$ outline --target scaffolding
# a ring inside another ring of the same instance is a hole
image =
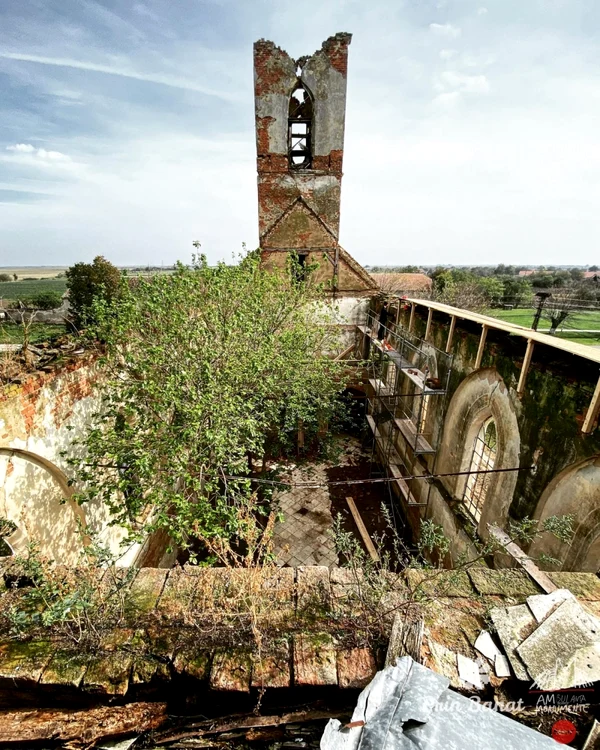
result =
[[[376,317],[370,312],[365,325],[358,326],[360,351],[368,365],[366,409],[366,420],[372,434],[372,456],[390,479],[389,486],[401,507],[391,502],[396,520],[408,518],[409,512],[426,517],[432,483],[419,478],[435,473],[438,445],[441,438],[446,395],[451,374],[453,356],[414,335],[397,323],[381,327]],[[436,408],[429,408],[434,399]]]

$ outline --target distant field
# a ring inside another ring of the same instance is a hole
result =
[[[32,297],[42,292],[51,291],[55,291],[63,294],[66,290],[66,279],[45,278],[41,278],[32,281],[0,282],[0,299],[8,300],[27,299]]]
[[[30,330],[30,343],[34,345],[64,334],[66,330],[65,326],[45,323],[33,323]],[[22,343],[23,335],[23,330],[21,326],[16,324],[0,324],[0,344],[17,344]]]
[[[7,273],[11,275],[16,274],[21,280],[23,277],[34,278],[48,278],[55,277],[58,273],[65,273],[66,267],[35,267],[0,267],[0,273]]]
[[[600,329],[600,310],[592,311],[579,311],[569,318],[563,326],[565,331],[570,330]],[[531,309],[517,309],[509,310],[491,309],[486,312],[489,315],[511,323],[527,327],[531,327],[534,317],[535,311]],[[549,328],[549,321],[542,316],[539,327],[540,329]]]
[[[557,332],[558,337],[581,343],[596,346],[600,344],[600,310],[592,311],[579,311],[569,318]],[[511,310],[489,309],[486,314],[504,321],[529,328],[532,324],[535,311],[531,309],[515,309]],[[538,330],[543,332],[549,328],[549,321],[542,317]],[[598,333],[580,333],[583,331],[598,331]]]

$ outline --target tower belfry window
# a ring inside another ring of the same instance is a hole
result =
[[[302,83],[298,83],[291,95],[289,107],[289,133],[288,137],[289,147],[289,164],[291,169],[310,169],[312,164],[312,130],[313,108],[311,95]]]

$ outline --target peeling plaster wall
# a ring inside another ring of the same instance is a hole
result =
[[[507,526],[509,518],[520,520],[527,516],[543,520],[550,515],[573,514],[575,533],[571,546],[563,545],[547,532],[538,538],[528,551],[537,556],[544,552],[561,560],[560,570],[596,570],[600,567],[600,428],[589,435],[582,435],[581,428],[598,376],[597,364],[542,344],[536,344],[527,378],[525,392],[519,397],[517,387],[527,341],[494,329],[488,329],[481,369],[474,369],[482,326],[457,318],[452,349],[454,357],[452,376],[445,402],[432,399],[427,421],[439,425],[433,441],[438,443],[437,472],[468,470],[469,448],[484,415],[494,416],[498,431],[499,450],[496,466],[500,468],[521,467],[521,471],[498,476],[492,481],[478,531],[485,538],[487,522]],[[458,511],[464,490],[465,479],[447,478],[440,480],[441,489],[432,488],[427,514],[443,526],[452,543],[455,556],[471,546],[464,518]],[[429,341],[440,349],[445,350],[450,323],[449,315],[435,312],[433,316]],[[422,337],[426,330],[427,307],[417,306],[413,332]],[[401,324],[408,329],[409,309],[402,311]],[[432,458],[424,458],[431,470]],[[509,559],[503,558],[496,563],[507,564]]]
[[[119,528],[107,526],[110,519],[107,509],[98,504],[90,503],[80,507],[70,499],[74,491],[67,484],[67,464],[61,452],[74,455],[73,442],[82,437],[91,415],[98,405],[99,392],[92,387],[97,378],[95,364],[89,360],[77,360],[49,373],[33,373],[22,384],[7,386],[0,394],[0,516],[14,521],[19,529],[6,540],[16,553],[23,552],[30,541],[38,541],[42,553],[61,563],[74,564],[86,538],[86,532],[94,535],[116,555],[124,554],[119,564],[132,565],[138,550],[136,546],[126,551],[121,545],[125,531]]]

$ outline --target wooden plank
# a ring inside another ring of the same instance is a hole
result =
[[[474,369],[477,370],[481,367],[481,364],[484,351],[488,328],[487,324],[482,324],[482,331],[475,363]]]
[[[450,353],[452,348],[453,339],[455,328],[457,317],[454,315],[452,315],[450,325],[446,346],[445,351],[446,353]]]
[[[491,535],[500,542],[505,549],[546,593],[551,593],[558,588],[546,573],[540,570],[538,566],[526,555],[516,543],[511,540],[508,534],[497,526],[490,524],[488,528]]]
[[[410,418],[401,419],[395,418],[394,422],[404,438],[410,446],[414,453],[419,454],[430,454],[435,453],[435,450],[422,435],[417,432],[416,426]]]
[[[352,497],[346,497],[346,500],[360,534],[372,560],[376,562],[380,562],[380,558],[361,517]]]
[[[423,503],[418,503],[410,491],[409,487],[400,470],[397,466],[390,464],[389,467],[390,473],[394,476],[396,485],[400,491],[408,505],[413,506],[423,506],[427,504]]]
[[[587,434],[591,433],[600,408],[600,378],[599,378],[589,406],[586,415],[582,428],[582,433]]]
[[[518,382],[517,393],[519,396],[523,394],[525,389],[526,380],[531,361],[534,348],[535,345],[532,339],[529,339],[527,345],[526,351]]]
[[[355,348],[355,344],[354,342],[344,350],[338,355],[334,358],[334,361],[339,361],[345,359],[347,355],[353,352]]]
[[[407,621],[405,615],[397,614],[394,619],[386,656],[385,667],[391,666],[395,665],[396,659],[407,655],[412,657],[417,663],[421,663],[421,651],[424,632],[424,621],[421,616],[415,621]]]
[[[413,301],[413,303],[411,303],[411,309],[409,321],[408,332],[411,333],[413,332],[416,305]]]
[[[426,328],[424,338],[426,341],[429,337],[430,332],[431,328],[433,312],[433,308],[429,307]]]
[[[34,743],[50,744],[50,739],[64,743],[69,743],[69,747],[96,746],[98,741],[130,734],[138,734],[159,727],[167,718],[166,703],[130,703],[124,706],[103,706],[79,709],[25,709],[3,712],[0,721],[0,743]]]
[[[392,391],[382,380],[378,379],[369,379],[369,385],[373,388],[375,395],[387,397],[392,395]]]

